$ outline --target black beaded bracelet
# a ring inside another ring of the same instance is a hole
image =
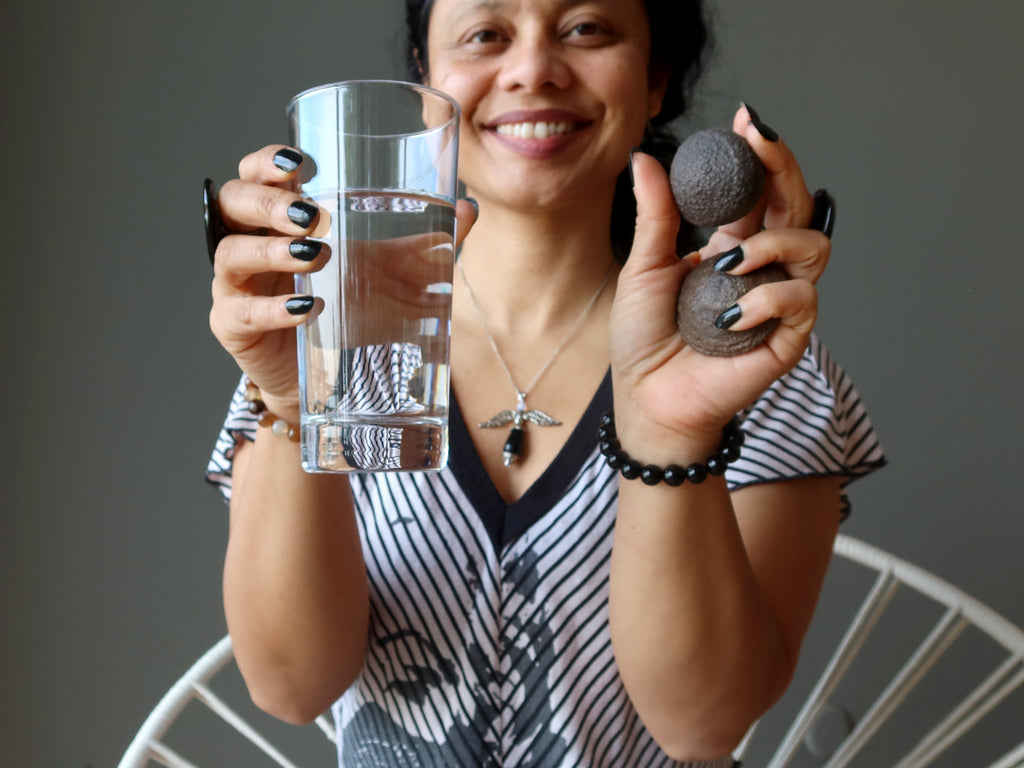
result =
[[[696,484],[703,482],[708,476],[720,476],[724,474],[728,465],[739,458],[745,436],[738,417],[734,417],[723,429],[723,439],[718,449],[702,463],[694,463],[685,468],[675,464],[662,468],[655,465],[643,465],[629,456],[622,448],[616,434],[613,411],[609,411],[602,417],[598,433],[600,451],[611,468],[619,472],[623,478],[630,480],[639,478],[647,485],[655,485],[663,481],[670,486],[676,487],[687,481]]]

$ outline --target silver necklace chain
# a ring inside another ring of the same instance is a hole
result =
[[[525,421],[541,426],[556,426],[562,423],[542,410],[526,408],[526,397],[563,350],[590,313],[611,277],[614,267],[613,261],[602,282],[586,304],[575,321],[556,348],[525,389],[520,389],[516,384],[513,376],[499,349],[495,339],[486,322],[482,311],[471,288],[461,258],[456,262],[470,301],[498,361],[517,395],[516,409],[506,409],[487,421],[479,423],[477,427],[486,428],[498,427],[512,423],[513,427],[504,449],[504,463],[507,467],[517,459],[521,451],[524,433],[522,428]]]

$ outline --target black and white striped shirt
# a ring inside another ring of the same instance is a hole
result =
[[[559,456],[524,496],[509,505],[500,497],[478,458],[456,402],[450,413],[451,452],[448,469],[434,473],[351,474],[371,594],[371,628],[366,660],[360,677],[332,708],[338,725],[340,764],[346,768],[432,767],[611,768],[679,766],[662,752],[641,723],[618,676],[608,630],[608,581],[619,481],[597,451],[596,428],[602,413],[611,407],[611,379],[607,376]],[[742,456],[726,473],[730,488],[807,476],[838,475],[846,482],[886,463],[876,435],[852,382],[814,337],[796,369],[777,381],[743,416],[747,437]],[[256,426],[237,391],[206,475],[229,497],[231,458],[238,440],[252,438]],[[727,758],[699,765],[717,768],[733,765]]]

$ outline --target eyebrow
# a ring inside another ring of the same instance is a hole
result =
[[[475,0],[475,2],[465,3],[453,12],[451,19],[457,19],[462,16],[478,9],[493,10],[497,10],[509,4],[509,0]],[[592,2],[595,0],[559,0],[558,4],[560,9],[566,9]]]

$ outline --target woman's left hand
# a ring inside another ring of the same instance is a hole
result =
[[[651,157],[636,152],[633,162],[634,186],[639,211],[632,252],[619,277],[610,333],[617,421],[640,420],[645,431],[662,430],[669,440],[673,434],[711,441],[730,418],[753,402],[772,382],[796,365],[804,351],[817,316],[817,284],[830,255],[830,241],[824,234],[808,229],[814,206],[796,159],[783,141],[768,141],[751,122],[746,108],[738,110],[733,129],[745,137],[764,164],[767,174],[765,194],[757,207],[742,220],[720,227],[701,251],[680,259],[674,247],[680,219],[664,168]],[[790,279],[760,286],[739,298],[740,318],[730,330],[746,330],[774,317],[781,321],[763,345],[734,357],[709,357],[685,345],[676,326],[676,298],[685,275],[701,260],[741,244],[744,258],[730,273],[746,273],[773,261],[783,266]]]

